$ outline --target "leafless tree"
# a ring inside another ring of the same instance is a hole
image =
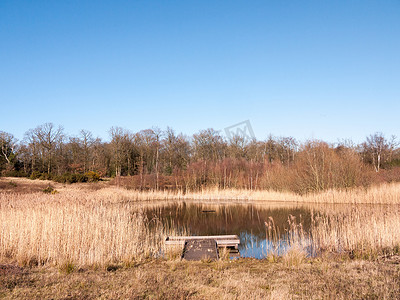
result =
[[[0,157],[4,158],[9,166],[12,162],[11,163],[12,158],[15,154],[15,150],[17,143],[17,141],[12,134],[2,131],[0,131]]]
[[[128,135],[129,137],[129,132],[120,127],[112,127],[109,132],[111,137],[111,143],[110,143],[112,151],[112,156],[115,168],[115,174],[116,176],[120,176],[122,172],[122,166],[126,152],[124,148],[125,148],[126,144],[126,139]]]
[[[390,159],[396,146],[396,139],[393,135],[390,141],[386,139],[383,133],[377,132],[377,133],[369,135],[366,140],[367,141],[362,144],[365,157],[370,160],[374,167],[376,172],[379,172],[383,163]]]
[[[148,129],[133,133],[120,127],[110,128],[110,142],[94,139],[90,131],[82,130],[77,137],[65,138],[62,127],[55,127],[51,122],[26,131],[24,140],[18,145],[12,135],[0,131],[0,169],[12,165],[12,169],[16,171],[23,169],[25,173],[31,174],[35,171],[61,175],[65,173],[84,173],[88,171],[96,171],[103,176],[134,176],[124,181],[139,189],[150,188],[158,189],[175,186],[176,188],[199,189],[206,187],[263,189],[283,189],[302,193],[313,192],[334,188],[347,188],[355,186],[366,186],[372,182],[382,180],[398,180],[398,170],[396,166],[400,165],[400,152],[396,138],[387,139],[380,132],[368,137],[365,143],[358,145],[348,141],[331,144],[316,140],[300,143],[291,137],[275,137],[271,135],[266,141],[244,141],[239,135],[228,141],[217,131],[213,129],[202,130],[190,137],[175,133],[170,127],[163,131],[157,128]],[[377,173],[383,168],[388,168],[383,175],[376,176],[374,169]],[[34,174],[46,178],[51,178],[42,174]],[[119,177],[118,182],[124,182]]]
[[[216,161],[220,160],[226,156],[227,145],[223,138],[218,131],[211,128],[209,129],[200,131],[198,134],[193,134],[193,144],[194,154],[196,158],[205,161]]]
[[[82,147],[83,154],[83,158],[84,172],[86,172],[89,170],[89,166],[91,158],[91,149],[95,141],[91,132],[87,130],[81,130],[80,133],[79,140]]]
[[[34,149],[34,151],[36,147],[39,147],[42,158],[42,162],[47,165],[47,173],[50,174],[52,167],[53,156],[57,146],[58,146],[62,143],[64,138],[63,127],[59,126],[55,127],[53,123],[46,123],[28,131],[25,136],[29,141]]]
[[[172,128],[168,127],[164,134],[165,138],[163,139],[164,159],[165,171],[168,175],[172,174],[173,170],[176,168],[180,170],[185,168],[189,162],[191,149],[190,148],[190,144],[187,138],[182,134],[177,135]]]

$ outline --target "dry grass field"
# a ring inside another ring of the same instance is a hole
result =
[[[91,268],[83,268],[66,272],[54,267],[33,267],[29,268],[5,267],[0,268],[0,297],[7,299],[200,299],[400,299],[400,260],[376,260],[372,261],[331,258],[321,258],[303,261],[293,265],[289,265],[283,261],[270,262],[265,260],[243,259],[234,261],[198,262],[151,260],[125,267]]]
[[[331,191],[307,196],[264,191],[207,190],[200,193],[140,192],[112,186],[106,182],[66,185],[51,182],[12,178],[1,178],[0,183],[0,297],[11,298],[49,298],[70,299],[93,298],[190,298],[199,299],[210,298],[231,299],[268,298],[277,299],[300,298],[371,298],[391,299],[400,297],[400,261],[398,256],[400,251],[399,184],[386,184],[365,190]],[[215,200],[272,201],[311,203],[352,204],[338,209],[327,208],[314,214],[311,231],[313,247],[317,250],[317,257],[308,258],[300,242],[302,236],[301,225],[294,223],[290,237],[293,248],[283,257],[269,256],[266,260],[243,259],[232,261],[221,260],[216,262],[187,262],[159,257],[165,236],[172,233],[170,228],[164,228],[159,220],[147,220],[141,210],[143,206],[172,199],[206,201]]]

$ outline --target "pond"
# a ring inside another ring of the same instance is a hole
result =
[[[273,204],[269,203],[265,204],[229,204],[225,203],[219,204],[181,202],[179,203],[171,203],[164,205],[148,208],[144,210],[149,219],[156,218],[162,222],[165,227],[174,229],[178,234],[198,236],[203,235],[237,235],[240,239],[239,251],[241,257],[252,257],[260,259],[265,257],[274,250],[275,254],[279,255],[286,251],[287,247],[287,236],[292,224],[301,224],[301,229],[304,234],[303,238],[308,240],[308,233],[310,228],[312,209],[300,205],[292,204]],[[266,222],[271,224],[272,219],[276,233],[273,239],[268,234],[268,228]],[[310,248],[307,253],[311,254]]]

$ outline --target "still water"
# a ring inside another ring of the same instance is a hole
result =
[[[273,251],[277,254],[282,254],[287,248],[286,238],[290,225],[288,221],[291,215],[291,220],[302,224],[302,228],[307,236],[310,227],[311,219],[311,209],[295,204],[291,205],[251,204],[215,204],[193,203],[183,203],[182,202],[147,208],[144,211],[149,219],[155,218],[161,221],[165,227],[175,229],[179,234],[190,235],[228,235],[235,234],[240,238],[239,252],[241,257],[252,257],[260,259],[266,256]],[[272,217],[279,236],[279,248],[276,247],[276,238],[274,244],[267,234],[267,228],[265,223]]]

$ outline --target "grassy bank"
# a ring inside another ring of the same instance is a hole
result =
[[[128,267],[115,268],[77,269],[68,273],[53,267],[44,267],[22,268],[0,266],[0,296],[5,298],[40,299],[48,298],[55,299],[163,299],[398,299],[400,295],[400,273],[399,260],[389,260],[379,259],[374,261],[354,260],[338,258],[308,260],[291,265],[282,260],[273,263],[248,259],[234,261],[202,262],[152,260]]]

